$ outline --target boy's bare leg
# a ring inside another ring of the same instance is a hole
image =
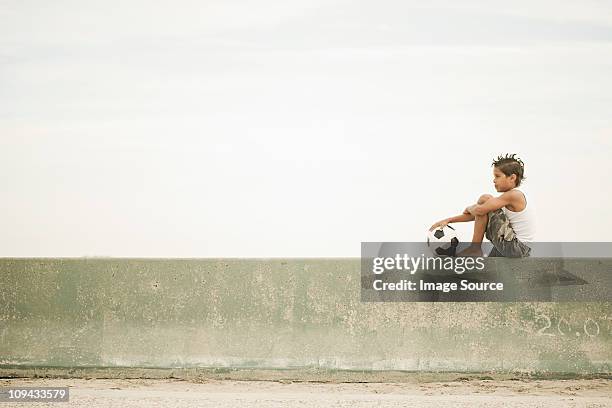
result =
[[[483,215],[479,215],[475,216],[474,223],[474,229],[471,244],[469,247],[457,254],[457,256],[474,256],[479,257],[483,256],[483,253],[481,247],[484,237],[488,221],[488,214]],[[492,196],[485,194],[479,198],[477,203],[481,204],[485,202]]]
[[[484,237],[487,225],[488,219],[488,214],[482,215],[475,216],[473,237],[472,238],[472,242],[470,246],[464,250],[457,254],[457,256],[474,256],[479,257],[483,256],[483,253],[481,247]]]

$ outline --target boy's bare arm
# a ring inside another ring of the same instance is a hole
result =
[[[466,208],[466,211],[475,216],[485,215],[492,211],[499,209],[509,204],[515,204],[519,200],[519,196],[516,194],[522,194],[515,191],[508,191],[497,197],[493,197],[489,199],[482,204],[476,204]]]
[[[473,221],[475,218],[475,216],[471,214],[467,213],[464,212],[463,214],[448,218],[445,219],[437,222],[430,227],[430,231],[434,229],[443,227],[448,224],[451,223],[464,222]]]
[[[440,228],[450,223],[475,221],[475,216],[488,214],[490,211],[494,211],[509,204],[516,204],[520,199],[520,193],[510,191],[504,193],[498,197],[492,197],[482,204],[474,204],[467,207],[461,215],[448,218],[437,222],[430,227],[430,231],[437,228]]]
[[[448,218],[448,223],[465,222],[474,221],[475,217],[475,216],[469,213],[465,212],[461,214],[453,217]]]

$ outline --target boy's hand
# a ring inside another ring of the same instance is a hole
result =
[[[429,231],[433,231],[435,229],[440,229],[447,225],[449,223],[448,220],[442,220],[435,223],[430,227]]]

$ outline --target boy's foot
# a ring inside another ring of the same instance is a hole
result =
[[[482,257],[483,255],[482,249],[481,249],[480,245],[476,246],[470,246],[464,250],[456,254],[456,257]]]

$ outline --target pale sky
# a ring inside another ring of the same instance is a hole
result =
[[[0,1],[0,256],[232,257],[359,257],[361,241],[421,241],[432,222],[457,214],[483,193],[494,193],[490,163],[497,154],[515,151],[526,164],[525,192],[537,211],[539,241],[612,241],[612,191],[612,1],[294,1]],[[459,225],[460,239],[470,240],[472,223]]]

